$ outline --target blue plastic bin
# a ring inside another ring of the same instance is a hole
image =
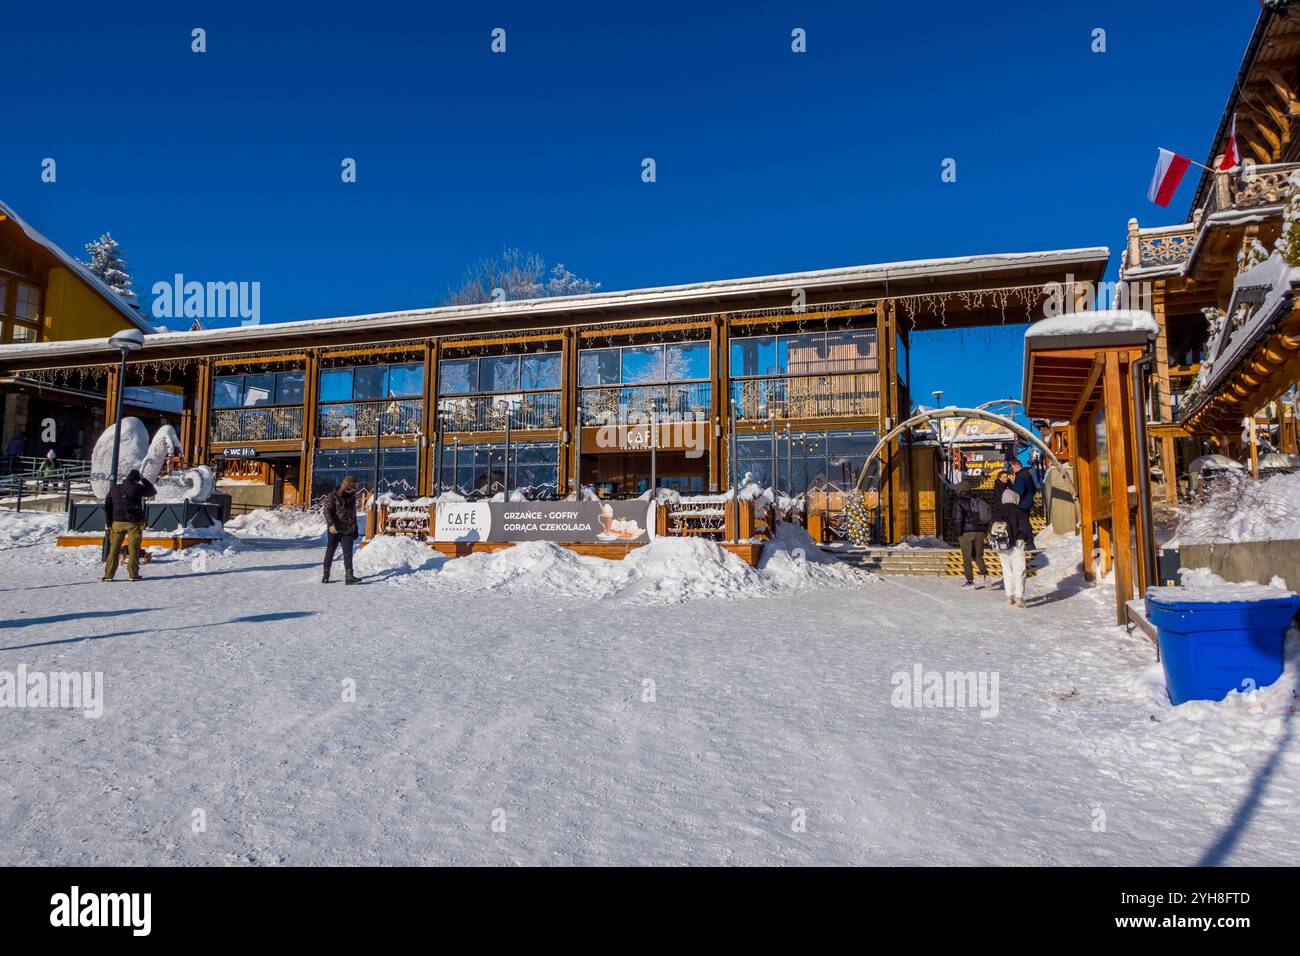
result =
[[[1245,691],[1248,679],[1261,688],[1279,679],[1283,668],[1283,648],[1286,632],[1300,608],[1300,597],[1282,594],[1275,598],[1218,602],[1172,599],[1167,596],[1169,588],[1159,597],[1146,596],[1147,617],[1156,627],[1169,696],[1174,705],[1196,699],[1220,701],[1233,690]]]

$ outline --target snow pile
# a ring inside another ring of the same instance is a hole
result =
[[[1220,479],[1197,504],[1184,513],[1176,529],[1177,544],[1183,545],[1300,539],[1300,473],[1284,473],[1257,480],[1250,479],[1247,475],[1233,473]]]
[[[907,536],[902,543],[895,545],[895,549],[905,550],[910,549],[947,549],[951,550],[952,546],[945,541],[933,536]]]
[[[1158,333],[1158,326],[1152,314],[1144,310],[1098,310],[1073,312],[1036,321],[1025,333],[1026,340],[1101,333],[1144,332],[1153,337]]]
[[[1180,568],[1181,587],[1153,587],[1148,589],[1147,594],[1151,599],[1164,602],[1223,603],[1241,601],[1262,601],[1294,596],[1294,592],[1288,590],[1282,578],[1274,576],[1268,585],[1251,582],[1230,582],[1207,568]]]
[[[295,539],[319,538],[326,533],[326,524],[322,514],[290,508],[258,509],[233,518],[224,525],[225,530],[236,537],[243,538]]]
[[[59,513],[39,512],[16,512],[5,509],[0,511],[0,550],[31,546],[47,541],[52,542],[66,526],[67,520],[65,515]]]
[[[616,561],[583,555],[549,542],[524,542],[496,552],[485,552],[425,565],[425,573],[410,575],[400,584],[479,591],[505,591],[582,598],[592,601],[615,599],[654,604],[680,604],[701,599],[740,599],[805,589],[856,587],[874,581],[875,577],[823,553],[802,528],[782,523],[776,539],[766,544],[757,569],[714,543],[694,538],[658,537],[645,547],[633,549],[624,559]]]
[[[381,535],[370,540],[354,557],[355,572],[361,576],[374,576],[407,573],[432,567],[445,559],[423,541],[404,535]]]

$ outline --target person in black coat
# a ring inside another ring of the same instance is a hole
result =
[[[156,488],[136,469],[132,469],[123,481],[111,489],[104,502],[106,514],[106,528],[109,538],[109,547],[105,562],[103,580],[111,581],[115,576],[124,539],[128,547],[128,576],[131,581],[140,580],[139,567],[140,546],[146,518],[144,506],[146,499],[156,496]]]
[[[1021,508],[1019,497],[1014,490],[1008,489],[1003,492],[1001,502],[993,509],[991,531],[997,531],[1000,523],[1006,526],[1008,547],[1000,550],[1000,560],[1002,565],[1004,586],[1010,604],[1021,608],[1025,607],[1028,551],[1036,548],[1028,512]]]
[[[1012,466],[1013,473],[1011,487],[1015,492],[1019,499],[1018,507],[1027,514],[1031,511],[1034,505],[1034,497],[1037,490],[1037,485],[1031,472],[1018,459],[1013,461]]]
[[[328,535],[322,583],[329,583],[332,564],[336,550],[342,545],[345,570],[345,584],[354,584],[358,580],[354,577],[352,562],[353,546],[358,530],[356,511],[355,479],[350,475],[343,478],[338,487],[327,495],[323,501],[322,512],[327,524]]]
[[[956,487],[956,496],[953,503],[953,521],[963,559],[964,588],[974,587],[972,563],[977,566],[984,586],[988,586],[988,572],[983,554],[985,537],[989,522],[982,520],[981,507],[987,510],[987,504],[975,498],[971,493],[972,487],[970,481],[962,480]]]

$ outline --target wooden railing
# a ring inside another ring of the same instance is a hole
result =
[[[302,438],[303,433],[302,406],[262,407],[212,410],[209,437],[211,442],[252,442]]]
[[[735,403],[737,418],[742,421],[766,420],[770,417],[781,419],[802,419],[847,416],[878,416],[880,407],[878,372],[834,375],[798,376],[734,380],[731,384],[731,397]]]
[[[391,399],[376,401],[331,403],[319,405],[318,433],[321,438],[341,438],[375,436],[377,427],[382,420],[382,430],[384,435],[417,434],[422,431],[423,401],[419,399]]]
[[[445,396],[439,399],[438,407],[445,433],[454,433],[485,431],[505,431],[507,420],[512,430],[536,430],[558,428],[560,421],[560,392],[531,392],[518,394],[453,397]]]

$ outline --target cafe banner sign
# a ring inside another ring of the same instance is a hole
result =
[[[500,542],[549,541],[559,543],[648,543],[654,505],[642,500],[627,501],[555,501],[438,503],[436,511],[434,537],[436,541],[459,542],[488,541]]]

